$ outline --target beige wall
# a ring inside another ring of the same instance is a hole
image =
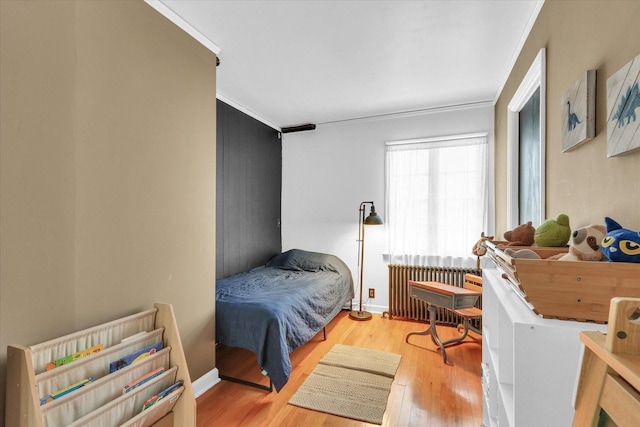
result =
[[[496,127],[496,230],[500,238],[506,229],[506,194],[507,106],[540,49],[546,48],[547,59],[546,150],[546,218],[562,213],[569,215],[572,229],[594,223],[603,223],[603,216],[611,216],[627,228],[640,230],[640,181],[637,176],[640,166],[640,151],[613,158],[607,158],[606,128],[607,124],[606,79],[640,53],[640,1],[565,1],[547,0],[544,5],[496,105],[495,113]],[[568,153],[561,152],[561,97],[587,69],[597,69],[596,100],[596,137]]]
[[[157,301],[173,303],[192,378],[201,376],[215,367],[214,325],[215,235],[215,56],[141,0],[122,2],[11,2],[1,1],[1,64],[0,227],[0,407],[3,411],[6,346],[11,343],[31,344],[151,307]]]

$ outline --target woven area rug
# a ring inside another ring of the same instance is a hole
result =
[[[391,385],[401,359],[401,355],[337,344],[324,357],[290,400],[289,404],[305,408],[376,424],[382,424],[383,417],[386,407]]]

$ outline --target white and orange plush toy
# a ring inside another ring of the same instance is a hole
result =
[[[606,233],[606,229],[604,225],[597,225],[593,224],[588,226],[574,230],[571,234],[570,241],[570,245],[568,253],[559,258],[559,260],[572,261],[600,261],[604,259],[604,255],[601,250],[600,245]]]

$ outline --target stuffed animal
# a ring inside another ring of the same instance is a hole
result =
[[[478,257],[486,255],[487,249],[485,245],[485,241],[490,240],[490,241],[494,239],[494,236],[485,236],[485,232],[481,232],[481,236],[479,240],[475,243],[472,249],[472,253]]]
[[[475,243],[472,249],[472,253],[477,256],[476,265],[476,269],[480,269],[481,266],[480,257],[485,255],[487,251],[487,248],[485,244],[486,240],[493,240],[495,236],[485,236],[485,232],[481,232],[481,236],[479,240]]]
[[[542,259],[537,253],[532,250],[528,249],[524,249],[516,250],[509,248],[505,248],[504,253],[509,256],[513,258],[530,259]]]
[[[561,247],[567,245],[571,235],[571,231],[569,223],[569,217],[565,214],[559,214],[556,219],[548,219],[536,229],[534,236],[534,241],[538,247]]]
[[[572,261],[600,261],[604,259],[604,255],[600,248],[600,244],[606,233],[605,225],[591,225],[574,230],[571,234],[569,252],[558,258],[559,260]]]
[[[511,243],[508,245],[527,246],[531,246],[534,242],[534,235],[536,231],[532,224],[531,220],[528,223],[519,225],[512,230],[504,233],[504,239]]]
[[[623,228],[615,221],[609,217],[605,217],[606,228],[607,232],[602,241],[601,245],[601,249],[606,258],[610,261],[619,262],[640,262],[640,232],[628,230]]]

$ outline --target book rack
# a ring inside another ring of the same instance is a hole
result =
[[[10,345],[7,349],[6,425],[18,427],[102,426],[146,427],[196,426],[196,407],[195,398],[172,306],[168,304],[156,303],[152,309],[32,346]],[[110,374],[110,363],[158,341],[164,341],[164,349]],[[50,370],[46,370],[47,363],[92,347],[102,343],[104,350]],[[42,405],[39,399],[92,376],[93,381],[78,389]],[[166,370],[158,376],[123,395],[123,386],[161,366]],[[142,411],[143,402],[171,385],[182,379],[182,386],[146,410]]]

